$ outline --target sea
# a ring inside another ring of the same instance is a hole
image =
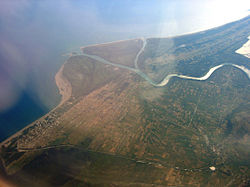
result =
[[[0,11],[0,142],[48,112],[56,106],[60,101],[60,96],[54,80],[54,76],[62,64],[66,61],[68,57],[63,55],[74,51],[79,52],[79,47],[88,45],[112,41],[145,37],[166,37],[204,30],[210,28],[217,26],[242,18],[248,14],[246,1],[242,0],[237,1],[237,5],[226,1],[227,5],[223,7],[223,16],[221,16],[221,9],[214,9],[214,1],[205,0],[201,2],[193,0],[187,1],[175,1],[171,0],[167,1],[162,0],[156,1],[152,0],[146,1],[142,0],[136,1],[118,1],[114,0],[104,1],[95,0],[91,1],[74,1],[58,0],[52,1],[46,0],[42,1],[32,0],[1,0]],[[216,7],[223,6],[222,0]]]

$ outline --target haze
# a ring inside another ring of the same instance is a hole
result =
[[[159,36],[163,37],[182,34],[206,29],[239,19],[247,15],[250,5],[249,1],[245,0],[231,1],[213,1],[209,0],[203,1],[194,0],[190,1],[186,1],[182,0],[178,1],[117,1],[113,0],[105,1],[68,1],[64,0],[60,1],[8,0],[2,0],[0,4],[0,128],[1,136],[3,137],[16,131],[45,113],[58,104],[60,98],[54,80],[55,73],[66,58],[61,55],[67,52],[78,50],[80,46],[91,44],[131,38]]]

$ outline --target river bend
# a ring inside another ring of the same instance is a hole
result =
[[[174,74],[170,74],[165,77],[161,82],[157,83],[155,82],[151,79],[144,73],[139,69],[138,64],[138,59],[144,50],[147,43],[146,39],[142,38],[143,44],[143,45],[139,52],[138,52],[134,61],[134,64],[135,68],[132,68],[124,65],[118,64],[113,63],[98,56],[94,55],[90,55],[83,52],[82,51],[82,55],[90,58],[102,63],[125,69],[132,71],[138,74],[139,75],[152,85],[158,87],[162,87],[167,85],[169,81],[172,77],[177,77],[182,79],[193,80],[204,81],[208,79],[217,69],[221,68],[226,65],[235,67],[239,69],[245,73],[248,77],[250,80],[250,70],[243,66],[235,64],[227,63],[221,64],[213,67],[209,69],[209,70],[204,76],[200,77],[195,77],[184,75]]]

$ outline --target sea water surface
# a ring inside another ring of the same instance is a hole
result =
[[[246,7],[243,3],[237,2],[237,5],[233,6],[229,3],[224,9],[223,18],[221,12],[212,8],[214,3],[209,0],[205,0],[201,2],[192,0],[187,2],[183,1],[160,1],[156,3],[152,0],[146,1],[118,1],[114,0],[106,1],[74,1],[58,0],[52,1],[46,0],[42,1],[32,0],[1,0],[0,7],[0,142],[6,138],[40,117],[56,106],[60,101],[60,96],[55,83],[54,77],[59,68],[67,59],[63,54],[78,50],[80,46],[111,41],[144,37],[161,36],[167,36],[192,32],[194,31],[203,30],[229,22],[241,18],[246,15]],[[217,16],[217,20],[213,18]]]

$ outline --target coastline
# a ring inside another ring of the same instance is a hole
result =
[[[70,83],[63,75],[64,64],[63,64],[55,76],[55,81],[59,91],[59,93],[61,96],[61,100],[59,104],[55,107],[55,109],[60,106],[64,103],[71,97],[72,93],[72,88]]]
[[[42,120],[47,117],[50,113],[59,107],[68,100],[71,96],[72,92],[72,88],[70,83],[69,82],[63,75],[64,64],[63,64],[58,71],[55,76],[54,79],[56,83],[58,89],[61,96],[61,100],[59,104],[54,108],[46,114],[34,121],[30,124],[26,126],[12,135],[6,139],[4,141],[0,142],[0,148],[4,145],[5,145],[11,142],[12,139],[17,137],[21,135],[23,132],[25,130],[31,127],[37,123],[35,122]]]
[[[64,66],[67,61],[60,67],[54,78],[56,84],[60,95],[61,95],[61,100],[59,104],[54,108],[46,114],[42,116],[36,120],[29,124],[12,135],[6,139],[1,142],[0,143],[0,148],[5,145],[7,145],[12,142],[11,141],[11,140],[19,136],[23,133],[23,131],[31,127],[37,123],[35,122],[42,120],[47,117],[50,113],[56,109],[61,106],[71,97],[72,93],[72,88],[70,82],[63,76],[63,72]],[[89,45],[80,47],[80,49],[82,52],[85,47],[96,46],[100,46],[108,44],[117,43],[127,41],[135,40],[139,40],[142,38],[136,38],[132,39],[129,39],[114,41],[104,43]],[[69,54],[69,56],[72,56],[72,54]]]
[[[22,134],[23,131],[29,128],[34,125],[38,121],[42,120],[46,117],[53,111],[59,107],[64,103],[71,97],[72,93],[72,88],[70,83],[63,75],[64,64],[63,64],[58,71],[55,76],[55,81],[59,91],[59,93],[62,97],[60,103],[53,109],[43,116],[39,118],[33,122],[15,133],[0,143],[0,148],[4,145],[9,143],[12,139],[17,137]],[[171,77],[177,77],[186,79],[201,80],[206,80],[218,67],[212,67],[212,71],[206,73],[209,74],[202,77],[192,77],[181,75],[173,74],[166,77],[159,83],[154,85],[155,86],[165,86],[168,82]],[[235,51],[235,52],[244,56],[248,58],[250,58],[249,53],[249,47],[250,35],[248,38],[249,40],[239,49]],[[96,46],[102,46],[108,44],[123,42],[123,41],[138,40],[143,39],[141,38],[136,38],[134,39],[128,39],[109,42],[98,44],[96,44],[85,46],[80,47],[80,49],[84,55],[83,51],[85,47]],[[241,66],[233,64],[232,66],[233,66],[245,72],[248,76],[249,78],[249,70],[243,66]],[[114,65],[131,70],[137,73],[139,73],[137,69],[125,67],[121,65],[116,64]],[[225,64],[222,64],[217,66],[220,68]],[[150,38],[146,38],[145,37],[144,42]],[[145,79],[149,81],[148,77],[144,77]],[[246,53],[246,48],[248,53],[247,55]],[[115,64],[110,63],[107,63],[113,65]],[[162,37],[158,37],[156,38],[160,38]],[[213,70],[213,68],[215,68],[215,70]],[[145,47],[144,45],[143,50]],[[198,32],[193,32],[196,33]],[[143,76],[145,75],[140,75]]]
[[[110,44],[118,43],[127,41],[138,40],[142,39],[143,37],[139,38],[135,38],[131,39],[118,40],[109,42],[107,42],[96,44],[89,45],[85,46],[81,46],[80,49],[82,52],[84,48],[89,47],[100,46],[104,46]]]
[[[250,58],[250,36],[248,36],[248,38],[249,40],[240,48],[235,51],[237,53],[243,55],[248,58]]]
[[[90,55],[86,53],[84,53],[84,48],[86,47],[81,47],[83,57],[84,56],[86,56],[93,59],[98,61],[101,63],[108,64],[113,66],[118,67],[132,71],[138,74],[152,85],[156,87],[161,87],[166,86],[171,78],[176,77],[183,79],[192,80],[204,81],[208,79],[213,73],[213,72],[222,67],[226,65],[229,65],[237,68],[244,72],[248,77],[249,79],[250,77],[250,70],[243,66],[235,64],[228,63],[224,63],[213,67],[209,69],[209,70],[204,76],[198,77],[194,77],[185,75],[177,74],[170,74],[166,76],[163,80],[158,83],[157,83],[152,80],[144,73],[140,70],[137,63],[139,56],[144,50],[145,46],[146,48],[147,40],[143,38],[141,40],[143,41],[143,45],[141,49],[138,53],[134,61],[135,68],[133,68],[123,65],[113,63],[105,59],[95,55]],[[234,52],[242,55],[248,58],[250,58],[250,52],[249,54],[250,46],[250,35],[248,38],[249,40],[240,48]],[[109,44],[116,43],[114,42],[109,42]],[[99,46],[100,46],[104,44],[99,44]]]

